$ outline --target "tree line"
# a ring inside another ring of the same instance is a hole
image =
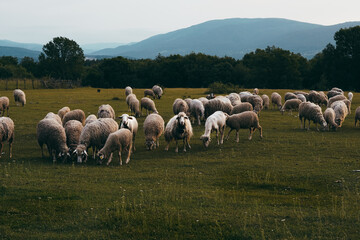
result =
[[[43,46],[43,51],[40,55],[38,61],[28,57],[19,60],[13,57],[0,57],[0,78],[47,78],[56,80],[67,80],[80,82],[82,86],[89,86],[101,88],[123,88],[128,85],[138,88],[149,88],[155,84],[159,84],[166,87],[187,87],[191,88],[206,87],[215,82],[246,88],[303,89],[329,89],[335,86],[347,90],[360,91],[360,26],[342,29],[334,34],[335,45],[329,44],[319,53],[309,60],[298,54],[273,46],[261,49],[245,54],[243,58],[239,60],[229,57],[222,57],[212,56],[200,53],[192,53],[184,56],[178,55],[171,55],[167,57],[159,55],[154,59],[132,59],[121,57],[97,60],[85,59],[83,51],[77,43],[64,37],[57,37]]]

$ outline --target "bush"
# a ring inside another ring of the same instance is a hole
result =
[[[209,88],[207,92],[206,93],[226,94],[230,93],[235,92],[237,93],[241,91],[240,87],[231,83],[225,83],[217,82],[213,82],[207,87]]]

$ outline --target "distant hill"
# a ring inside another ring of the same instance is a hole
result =
[[[0,40],[0,46],[7,47],[12,47],[23,48],[36,51],[42,51],[42,49],[43,45],[34,43],[22,43],[6,40]]]
[[[259,48],[263,49],[269,46],[276,46],[303,55],[304,57],[311,58],[317,53],[323,50],[328,43],[334,43],[333,37],[335,32],[342,28],[350,27],[360,25],[360,22],[351,22],[328,26],[275,18],[253,19],[245,19],[238,18],[234,19],[214,20],[164,34],[159,34],[134,44],[104,49],[90,54],[94,55],[125,56],[135,58],[155,58],[159,53],[164,56],[172,54],[179,54],[184,55],[193,52],[200,52],[211,55],[224,56],[229,56],[240,59],[246,54]]]
[[[8,47],[0,46],[0,56],[11,56],[16,57],[20,59],[26,57],[24,56],[30,57],[36,60],[37,60],[39,55],[41,52],[18,47]]]

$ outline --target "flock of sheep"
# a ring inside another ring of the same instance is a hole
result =
[[[64,161],[72,156],[76,156],[78,163],[86,162],[88,158],[88,149],[92,148],[93,159],[96,159],[100,165],[105,158],[110,165],[114,152],[119,155],[120,166],[122,163],[121,152],[126,151],[126,163],[129,163],[132,152],[136,151],[135,140],[139,125],[136,118],[140,116],[143,108],[146,109],[146,117],[143,124],[146,149],[151,150],[159,147],[159,139],[163,134],[167,144],[165,150],[169,149],[170,143],[174,140],[176,144],[175,152],[178,152],[178,141],[183,141],[183,151],[191,148],[190,140],[193,135],[192,124],[201,125],[201,121],[205,119],[205,127],[204,134],[199,138],[207,148],[211,140],[211,132],[216,131],[217,145],[223,144],[226,126],[230,129],[226,137],[227,140],[231,132],[236,129],[236,142],[239,142],[239,129],[250,129],[249,141],[257,128],[262,139],[262,128],[259,122],[259,117],[262,109],[268,109],[271,103],[274,108],[278,108],[282,114],[286,111],[298,111],[298,115],[301,122],[301,127],[305,129],[305,123],[308,119],[308,130],[311,121],[325,128],[335,130],[340,127],[350,111],[353,95],[350,91],[347,98],[341,89],[333,88],[327,93],[314,91],[306,92],[289,92],[285,94],[283,105],[281,95],[275,92],[271,94],[270,98],[264,94],[260,96],[257,87],[252,93],[247,91],[238,93],[232,93],[226,96],[217,96],[213,94],[195,99],[175,99],[173,103],[173,110],[174,116],[166,123],[157,110],[154,102],[151,98],[161,98],[163,91],[161,87],[156,85],[151,89],[145,89],[143,98],[139,101],[130,86],[125,88],[126,102],[131,115],[125,114],[117,118],[114,110],[108,103],[100,106],[96,115],[92,114],[86,117],[84,111],[80,109],[70,110],[69,106],[61,108],[57,113],[49,112],[37,125],[37,140],[44,158],[43,146],[45,145],[53,161],[60,160]],[[2,142],[9,141],[9,156],[12,157],[12,145],[14,137],[14,122],[8,117],[4,117],[5,110],[9,115],[9,98],[0,96],[0,111],[3,117],[0,117],[0,152],[2,153]],[[14,92],[15,102],[25,106],[26,102],[25,93],[18,88]],[[355,117],[355,126],[360,117],[360,107],[357,107]],[[321,105],[326,105],[326,111],[322,112]],[[116,119],[120,119],[120,124],[117,123]]]

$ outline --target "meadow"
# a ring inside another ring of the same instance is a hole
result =
[[[234,142],[235,132],[222,146],[217,146],[214,133],[210,145],[206,150],[199,138],[204,133],[204,125],[193,125],[194,135],[190,142],[192,149],[187,152],[175,153],[175,142],[171,144],[168,152],[164,151],[165,141],[162,135],[159,148],[150,152],[146,150],[142,125],[146,116],[139,117],[139,130],[136,140],[137,151],[133,154],[128,165],[119,166],[116,154],[110,166],[98,165],[91,159],[85,164],[53,162],[49,157],[41,158],[41,152],[36,139],[36,124],[50,111],[57,113],[61,107],[68,106],[72,109],[81,108],[87,114],[96,113],[99,106],[106,103],[112,105],[118,115],[128,112],[123,89],[101,89],[100,94],[94,88],[76,88],[78,89],[25,90],[28,99],[25,107],[16,106],[13,100],[12,91],[0,91],[0,95],[10,97],[10,117],[15,121],[15,139],[13,147],[13,159],[9,159],[7,142],[4,147],[5,153],[0,160],[0,239],[230,239],[358,239],[360,235],[360,185],[359,140],[360,128],[354,128],[355,108],[360,105],[360,93],[354,93],[352,112],[337,132],[317,131],[313,123],[309,131],[300,129],[300,122],[295,113],[282,115],[276,109],[262,110],[260,117],[264,138],[260,139],[258,130],[254,133],[253,140],[247,140],[249,130],[240,130],[240,143]],[[172,105],[175,98],[204,96],[205,89],[166,89],[163,98],[154,102],[166,122],[173,116]],[[259,90],[270,96],[273,91],[278,91],[283,96],[288,90],[269,90]],[[143,96],[143,89],[134,89],[139,99]]]

